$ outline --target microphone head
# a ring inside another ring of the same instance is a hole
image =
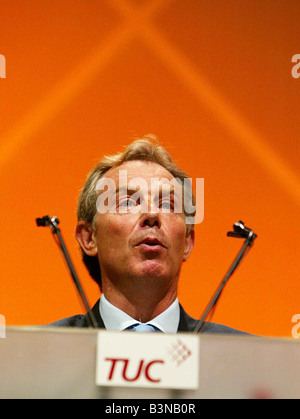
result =
[[[51,221],[51,218],[49,216],[45,216],[41,218],[37,218],[36,221],[36,223],[38,227],[43,226],[43,227],[48,226]]]
[[[242,221],[238,221],[240,222],[235,223],[233,227],[235,232],[240,233],[238,234],[243,234],[243,236],[245,232],[246,233],[246,237],[250,231],[251,230],[246,227],[245,227],[243,222]]]
[[[250,237],[251,237],[253,241],[257,236],[252,230],[246,227],[245,226],[243,221],[239,221],[233,225],[233,231],[227,233],[227,236],[232,237],[243,238],[247,239]]]

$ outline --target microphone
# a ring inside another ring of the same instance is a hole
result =
[[[236,223],[233,226],[234,231],[231,231],[227,232],[227,236],[230,237],[244,238],[247,239],[250,237],[252,238],[251,242],[251,246],[252,245],[255,238],[257,237],[252,230],[246,227],[245,226],[243,222],[244,221],[240,221]]]
[[[251,229],[246,227],[241,220],[233,225],[233,231],[227,232],[227,236],[230,237],[242,238],[246,240],[245,241],[240,251],[231,266],[227,273],[214,294],[203,314],[197,324],[194,330],[194,333],[200,333],[206,319],[211,310],[215,309],[216,305],[225,286],[231,276],[247,253],[247,252],[253,244],[254,241],[257,236]]]
[[[48,226],[50,224],[51,220],[52,219],[48,216],[44,216],[46,217],[38,218],[36,220],[37,226]]]
[[[77,290],[82,304],[87,313],[87,320],[90,327],[97,328],[98,326],[96,319],[90,307],[84,292],[77,274],[74,267],[67,249],[58,226],[60,222],[57,217],[45,216],[41,218],[36,218],[36,223],[38,227],[50,227],[52,231],[54,238],[60,249],[64,258],[68,268]]]

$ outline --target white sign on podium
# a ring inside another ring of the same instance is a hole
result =
[[[96,372],[96,385],[111,386],[157,388],[182,389],[197,389],[199,376],[199,347],[200,341],[198,336],[190,334],[181,335],[181,336],[175,334],[169,335],[161,333],[146,333],[128,332],[124,333],[103,331],[98,334],[97,371]]]

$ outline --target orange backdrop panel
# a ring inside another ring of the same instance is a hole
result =
[[[49,214],[60,218],[63,235],[91,305],[99,298],[99,291],[83,267],[74,234],[78,193],[89,171],[103,155],[118,152],[135,137],[150,133],[156,134],[178,163],[194,179],[205,178],[204,222],[196,226],[196,245],[190,259],[183,267],[179,290],[180,301],[192,316],[199,317],[241,246],[241,241],[225,237],[235,222],[241,219],[258,234],[256,243],[225,289],[212,320],[256,334],[291,337],[292,315],[300,313],[299,248],[300,173],[299,168],[299,106],[300,80],[292,77],[292,57],[299,53],[299,29],[300,6],[297,0],[262,1],[182,0],[87,0],[49,2],[12,0],[1,3],[0,52],[6,59],[6,78],[0,78],[0,161],[1,219],[0,310],[9,325],[45,324],[83,311],[62,258],[48,229],[37,229],[34,218]]]

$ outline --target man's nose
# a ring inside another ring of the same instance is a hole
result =
[[[150,227],[156,227],[160,228],[161,224],[161,218],[160,213],[158,209],[155,205],[151,204],[149,204],[147,210],[143,211],[141,215],[140,225],[143,227],[147,226]]]

